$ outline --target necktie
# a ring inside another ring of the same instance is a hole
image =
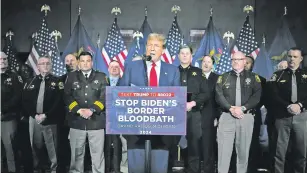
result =
[[[43,106],[44,100],[45,84],[45,78],[43,77],[41,82],[38,96],[37,101],[37,106],[36,110],[38,114],[43,113]]]
[[[291,101],[294,103],[298,102],[297,101],[297,85],[295,71],[293,71],[292,76],[292,88],[291,92],[292,90],[291,97]]]
[[[86,73],[87,74],[83,74],[85,75],[85,79],[88,80],[88,74]]]
[[[150,81],[149,86],[158,86],[157,75],[155,68],[156,65],[153,61],[152,66],[150,72]]]
[[[236,96],[235,105],[237,106],[241,106],[241,89],[240,78],[240,74],[235,74],[237,75],[236,86]]]

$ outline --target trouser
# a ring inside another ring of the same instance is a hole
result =
[[[17,121],[15,120],[12,120],[8,121],[1,121],[1,139],[5,149],[7,163],[8,171],[11,172],[17,172],[19,168],[18,167],[18,162],[17,160],[18,158],[16,142],[17,123]]]
[[[306,164],[307,142],[307,112],[302,112],[304,113],[287,118],[276,119],[275,121],[276,143],[276,147],[274,159],[274,165],[275,173],[284,173],[286,156],[290,137],[291,135],[292,142],[292,146],[291,150],[293,158],[292,159],[293,161],[291,165],[293,166],[293,173],[305,173]]]
[[[105,171],[104,145],[105,134],[104,133],[104,129],[96,130],[80,130],[71,128],[69,133],[70,137],[71,156],[71,160],[70,169],[69,173],[83,173],[84,171],[84,164],[85,148],[86,138],[88,138],[91,157],[92,163],[92,173],[104,173]]]
[[[218,173],[228,173],[231,158],[233,150],[233,145],[234,143],[237,155],[237,161],[236,165],[237,169],[237,173],[246,173],[248,164],[249,153],[252,136],[254,123],[254,116],[251,114],[244,114],[244,116],[241,120],[234,117],[229,113],[223,112],[219,120],[219,124],[217,133],[218,143]]]
[[[188,112],[187,132],[188,152],[188,170],[193,173],[199,173],[200,171],[200,166],[201,146],[201,138],[202,134],[201,121],[201,113],[198,111],[194,112]]]
[[[17,129],[17,134],[18,148],[21,153],[21,164],[22,164],[24,168],[24,172],[29,173],[33,172],[33,159],[31,146],[29,130],[29,119],[27,118],[22,119],[24,120],[19,121]]]
[[[253,131],[251,144],[250,149],[249,161],[248,165],[249,172],[255,172],[260,165],[261,159],[262,154],[260,146],[260,142],[259,138],[260,134],[261,118],[261,115],[257,114],[256,114],[254,123],[254,127]]]
[[[71,155],[70,151],[71,151],[68,137],[69,133],[69,127],[63,124],[62,124],[58,126],[59,130],[59,170],[62,172],[66,172],[67,165],[68,167],[70,163],[70,155]]]
[[[106,135],[106,140],[105,145],[106,143],[105,151],[106,167],[106,171],[109,172],[112,170],[113,170],[117,173],[118,172],[120,172],[121,156],[122,158],[121,147],[121,143],[119,135]]]
[[[216,129],[213,124],[213,122],[209,124],[207,125],[209,126],[204,126],[202,130],[202,145],[203,157],[204,173],[212,173],[214,169],[214,162],[216,157],[215,153],[216,154],[215,150],[216,148]]]
[[[44,143],[45,143],[49,159],[51,163],[50,169],[52,173],[56,173],[58,170],[58,157],[57,155],[58,143],[57,125],[44,125],[38,124],[34,118],[30,117],[29,120],[29,124],[30,140],[32,149],[33,159],[34,169],[43,169],[41,161],[43,160],[43,147]]]
[[[121,144],[122,148],[122,152],[121,167],[120,165],[121,169],[121,172],[126,173],[128,173],[128,161],[127,146],[127,141],[121,134],[120,136]]]

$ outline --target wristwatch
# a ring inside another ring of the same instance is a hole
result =
[[[97,111],[93,108],[90,108],[90,110],[94,113]]]
[[[241,106],[242,113],[243,112],[247,110],[245,106]]]

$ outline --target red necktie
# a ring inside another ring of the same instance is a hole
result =
[[[152,66],[152,67],[150,71],[150,77],[149,86],[158,86],[157,74],[155,68],[156,65],[153,61]]]

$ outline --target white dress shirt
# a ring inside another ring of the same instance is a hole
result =
[[[161,66],[161,60],[158,61],[154,64],[156,64],[155,68],[157,76],[158,87],[159,85],[160,72]],[[152,61],[146,61],[147,68],[148,82],[150,81],[150,73],[152,66]]]
[[[204,73],[206,77],[206,79],[208,79],[211,73],[211,71],[207,73]]]

